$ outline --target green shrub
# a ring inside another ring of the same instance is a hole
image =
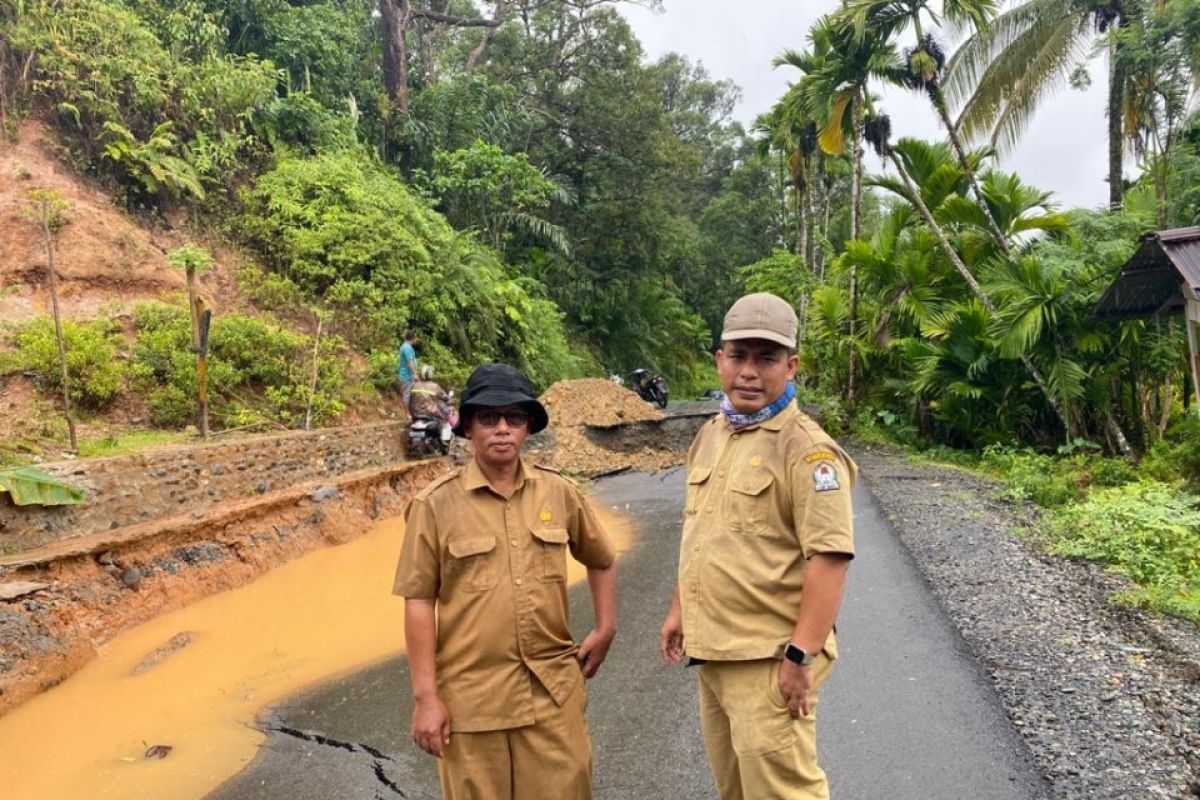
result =
[[[1068,505],[1049,516],[1045,530],[1053,551],[1063,555],[1097,560],[1128,576],[1139,585],[1137,589],[1123,595],[1123,599],[1200,621],[1200,506],[1196,499],[1167,484],[1148,481],[1118,487],[1093,490],[1085,501]]]
[[[312,339],[286,330],[271,321],[249,316],[230,315],[213,318],[209,339],[208,384],[211,420],[218,425],[237,426],[270,419],[292,426],[301,424],[308,401],[312,346]],[[158,304],[142,304],[135,309],[137,336],[132,370],[136,385],[146,392],[152,421],[160,426],[179,426],[192,418],[197,392],[194,356],[190,349],[190,319],[186,309]],[[313,402],[314,422],[320,424],[335,421],[345,409],[339,395],[346,381],[343,340],[335,336],[323,336],[318,356],[318,380]]]
[[[99,320],[82,323],[64,320],[63,329],[72,401],[87,408],[101,409],[114,399],[125,386],[126,366],[120,355],[122,340],[120,332],[111,321]],[[14,338],[17,349],[16,361],[22,368],[35,372],[38,383],[48,392],[61,393],[61,367],[53,320],[47,318],[38,318],[21,327]]]
[[[1061,460],[1029,450],[1003,445],[991,445],[984,449],[981,464],[985,470],[1001,479],[1008,486],[1002,495],[1017,501],[1028,500],[1042,506],[1053,508],[1079,498],[1083,492],[1070,473],[1060,467]]]
[[[440,379],[461,380],[476,363],[505,360],[524,370],[539,388],[594,366],[568,340],[560,310],[543,296],[541,284],[529,278],[510,278],[496,253],[454,230],[393,175],[359,153],[346,151],[309,158],[284,158],[245,195],[248,211],[240,220],[240,231],[259,251],[272,270],[283,276],[311,302],[323,304],[339,321],[339,329],[361,351],[382,353],[398,346],[402,330],[413,328],[422,337],[421,361],[436,364]],[[388,384],[382,355],[371,356],[371,380],[381,388]]]
[[[1169,483],[1182,480],[1193,486],[1200,485],[1200,420],[1193,414],[1189,414],[1185,417],[1178,419],[1169,427],[1164,438],[1154,443],[1142,463],[1143,470],[1149,477]]]

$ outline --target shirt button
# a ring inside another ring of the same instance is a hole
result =
[[[739,434],[734,434],[731,438],[735,440],[739,439]]]
[[[518,587],[519,586],[523,584],[523,580],[521,578],[517,578],[516,580],[515,578],[515,583]]]
[[[714,508],[710,506],[705,508],[705,512],[708,513],[712,513]]]
[[[701,550],[701,546],[699,545],[695,545],[693,549],[694,549],[694,551],[698,552]]]
[[[718,473],[718,477],[723,477],[727,474],[725,470],[720,470]]]
[[[518,546],[518,540],[514,539],[513,538],[510,542],[511,546],[516,547]]]

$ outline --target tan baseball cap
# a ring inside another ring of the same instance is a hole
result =
[[[743,296],[731,306],[725,317],[721,337],[722,341],[745,339],[765,339],[792,349],[796,348],[797,315],[789,303],[774,294],[762,292]]]

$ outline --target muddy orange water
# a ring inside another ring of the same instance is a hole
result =
[[[305,686],[403,651],[402,600],[388,594],[403,535],[403,522],[386,521],[352,543],[313,552],[276,569],[248,585],[206,599],[130,630],[102,648],[100,656],[67,681],[0,718],[0,795],[6,800],[185,800],[202,797],[248,763],[265,737],[252,726],[259,710]],[[181,633],[190,634],[191,643],[167,655],[152,668],[135,671],[147,656]],[[632,533],[626,521],[597,508],[620,551],[626,551]],[[165,759],[144,758],[147,747],[161,744],[173,747]],[[572,581],[581,579],[586,571],[570,559]]]

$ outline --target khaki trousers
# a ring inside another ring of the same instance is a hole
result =
[[[587,699],[585,681],[581,676],[575,689],[560,708],[537,680],[532,678],[535,724],[523,727],[494,731],[451,734],[450,742],[438,766],[444,800],[592,800],[591,747],[585,714]]]
[[[818,690],[832,671],[832,662],[823,651],[814,664],[814,682],[809,715],[795,719],[791,717],[778,687],[780,661],[773,659],[725,662],[710,661],[699,666],[701,726],[705,748],[721,800],[829,800],[829,791],[825,774],[817,764],[815,716]]]

